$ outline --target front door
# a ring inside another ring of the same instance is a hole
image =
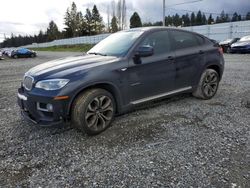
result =
[[[169,38],[168,31],[157,31],[147,35],[137,47],[148,45],[152,46],[154,50],[154,54],[149,57],[141,57],[141,64],[135,64],[133,57],[129,60],[128,74],[129,86],[130,103],[138,103],[150,97],[156,96],[172,90],[174,89],[175,75],[174,54],[171,49]]]

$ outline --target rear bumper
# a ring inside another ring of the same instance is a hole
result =
[[[18,90],[18,94],[17,98],[18,104],[21,110],[21,116],[26,120],[31,123],[46,127],[51,126],[60,125],[64,125],[64,124],[67,120],[67,104],[68,104],[67,100],[61,101],[57,101],[50,97],[44,96],[38,96],[25,93],[23,88],[19,88]],[[41,110],[38,106],[38,104],[51,104],[53,107],[53,111],[47,111]]]
[[[231,48],[230,51],[232,53],[246,53],[250,52],[250,48]]]

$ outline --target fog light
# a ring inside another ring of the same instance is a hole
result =
[[[48,111],[48,112],[52,112],[53,110],[53,105],[51,104],[47,104],[46,107]]]

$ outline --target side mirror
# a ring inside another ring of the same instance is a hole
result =
[[[154,54],[154,50],[152,46],[146,45],[142,46],[140,46],[136,52],[134,58],[134,63],[137,64],[141,64],[141,57],[148,57],[153,55]]]
[[[136,56],[142,57],[146,57],[151,56],[154,54],[154,50],[152,46],[148,45],[143,45],[145,46],[140,46],[136,52]]]

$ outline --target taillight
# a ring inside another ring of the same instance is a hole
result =
[[[221,47],[219,47],[218,50],[221,55],[223,55],[223,48]]]

